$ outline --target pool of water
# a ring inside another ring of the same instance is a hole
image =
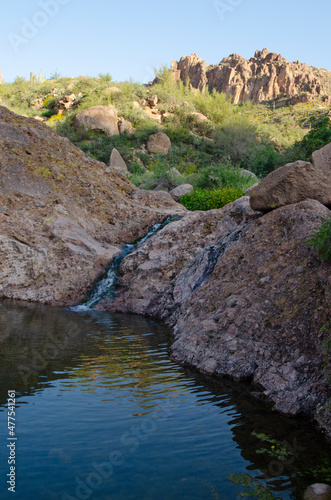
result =
[[[302,498],[305,486],[314,482],[325,482],[330,475],[330,449],[323,436],[307,421],[282,417],[254,398],[246,386],[224,379],[216,380],[176,365],[169,357],[170,331],[161,324],[142,317],[110,314],[91,311],[76,312],[32,304],[23,304],[4,301],[0,305],[0,498],[14,498],[7,485],[9,447],[7,398],[9,390],[16,391],[15,426],[15,462],[16,498],[20,500],[95,499],[103,500],[178,499],[239,499],[246,488],[240,481],[240,474],[250,474],[253,487],[268,488],[276,499]],[[232,473],[239,484],[230,481]]]

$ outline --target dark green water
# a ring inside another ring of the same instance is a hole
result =
[[[37,305],[7,302],[0,302],[0,499],[15,498],[19,500],[96,499],[102,500],[179,499],[238,499],[245,488],[229,481],[228,476],[233,473],[247,473],[269,486],[274,496],[283,499],[300,498],[305,487],[313,482],[326,481],[330,450],[321,434],[305,421],[283,418],[253,398],[245,386],[226,380],[214,380],[178,366],[168,356],[170,332],[160,324],[142,317],[91,312],[74,312]],[[8,458],[7,397],[8,390],[16,390],[16,494],[7,491]],[[252,433],[265,434],[277,444],[262,441]],[[280,453],[283,446],[287,451],[286,456],[270,456],[271,451]],[[260,452],[265,447],[270,453]]]

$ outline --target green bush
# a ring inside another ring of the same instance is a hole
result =
[[[243,196],[243,191],[238,188],[226,188],[218,190],[210,190],[210,191],[199,189],[195,190],[192,194],[187,194],[181,197],[180,203],[184,205],[187,209],[191,211],[200,210],[204,211],[214,209],[221,208],[227,204]]]
[[[323,224],[311,234],[307,240],[308,247],[315,247],[322,258],[326,261],[331,261],[331,215],[326,218],[322,218]]]
[[[249,177],[243,176],[241,169],[233,167],[232,165],[226,164],[216,164],[201,168],[191,180],[191,182],[195,188],[206,189],[236,188],[240,188],[243,192],[256,182],[256,180],[254,176]]]
[[[98,75],[100,79],[106,82],[111,82],[112,80],[112,76],[107,72],[106,74],[102,73],[101,73]]]
[[[224,93],[220,93],[213,89],[212,93],[197,93],[193,101],[197,111],[203,114],[209,118],[213,122],[219,124],[223,123],[226,119],[234,113],[234,108],[229,100]]]
[[[317,117],[313,117],[310,119],[311,125],[311,130],[305,135],[303,139],[295,144],[293,148],[293,155],[298,159],[309,161],[311,161],[311,157],[313,152],[321,148],[331,142],[331,120],[327,114]]]

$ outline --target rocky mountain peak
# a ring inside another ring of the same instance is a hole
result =
[[[279,105],[294,104],[301,102],[307,102],[317,97],[328,100],[328,95],[325,89],[325,83],[330,87],[331,77],[331,72],[310,66],[299,61],[289,62],[280,54],[272,52],[265,48],[261,51],[257,50],[252,58],[248,60],[238,54],[234,53],[222,59],[218,65],[207,66],[206,62],[195,54],[182,57],[179,62],[172,61],[171,68],[176,81],[182,80],[185,84],[189,83],[192,88],[202,91],[217,89],[216,91],[225,93],[235,103],[251,101],[255,103],[281,98],[285,99]]]
[[[259,59],[263,59],[271,52],[266,48],[265,47],[262,51],[256,50],[254,56],[254,58]]]

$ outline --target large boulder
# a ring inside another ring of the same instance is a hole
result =
[[[260,184],[250,193],[250,202],[253,209],[265,212],[283,206],[297,203],[306,199],[314,199],[327,206],[331,206],[331,143],[313,154],[313,163],[303,161],[299,160],[294,163],[287,164],[277,169],[264,178]]]
[[[189,213],[180,220],[166,227],[122,261],[115,303],[103,306],[110,310],[143,314],[161,319],[174,328],[175,341],[171,351],[174,359],[180,363],[193,366],[207,373],[231,377],[237,380],[250,380],[261,389],[261,396],[271,400],[277,410],[292,415],[304,413],[315,417],[320,404],[325,403],[331,394],[331,389],[323,373],[323,343],[327,338],[327,332],[320,331],[330,315],[331,286],[330,265],[318,258],[317,252],[306,245],[306,239],[321,223],[321,218],[330,214],[330,210],[315,200],[308,200],[272,211],[263,216],[250,208],[248,197],[244,197],[218,210]]]
[[[200,124],[203,123],[207,123],[209,121],[207,117],[201,113],[197,112],[190,112],[189,114],[194,117],[195,122]]]
[[[84,128],[86,131],[91,130],[97,132],[102,132],[108,136],[119,135],[118,120],[117,109],[111,105],[105,106],[95,106],[79,112],[76,115],[74,119],[74,126],[79,129],[80,128]]]
[[[147,143],[147,151],[152,154],[168,154],[171,148],[171,142],[169,138],[165,133],[161,131],[157,133],[150,136]]]
[[[170,193],[174,200],[178,202],[179,200],[180,202],[181,197],[185,195],[185,194],[189,194],[193,193],[194,188],[193,187],[191,184],[184,184],[180,185],[171,190]]]
[[[330,175],[331,171],[331,143],[330,143],[320,149],[313,152],[312,157],[312,162],[315,168],[324,172],[329,175]]]
[[[59,136],[48,127],[33,119],[16,115],[5,108],[0,106],[0,249],[1,255],[0,278],[0,298],[11,298],[49,303],[73,304],[84,298],[97,278],[102,274],[114,255],[120,251],[123,244],[134,241],[146,233],[149,226],[169,215],[186,213],[186,209],[174,202],[169,193],[161,194],[139,190],[124,176],[87,156],[64,138]]]

